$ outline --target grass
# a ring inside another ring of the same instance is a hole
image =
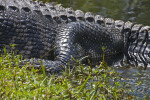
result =
[[[30,66],[30,69],[28,65],[29,64],[24,65],[23,67],[19,67],[19,62],[22,60],[20,55],[16,55],[14,52],[8,53],[7,54],[6,49],[4,49],[4,54],[0,56],[0,98],[3,99],[13,99],[20,100],[24,99],[24,100],[28,99],[43,100],[47,99],[56,100],[60,99],[61,100],[68,99],[79,100],[83,99],[88,100],[104,100],[108,99],[115,100],[127,99],[129,100],[134,99],[136,98],[128,93],[130,90],[125,89],[126,85],[125,83],[122,85],[117,81],[120,80],[119,74],[109,67],[107,65],[103,60],[101,64],[100,65],[93,68],[90,66],[82,66],[84,65],[75,66],[73,70],[66,69],[61,75],[48,75],[44,72],[35,68]]]

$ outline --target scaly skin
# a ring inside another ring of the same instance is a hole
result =
[[[133,24],[129,22],[124,22],[120,20],[115,21],[110,18],[104,18],[103,16],[99,15],[94,16],[92,13],[88,12],[84,14],[81,10],[74,10],[70,8],[63,8],[62,6],[53,4],[54,3],[48,3],[44,4],[40,2],[36,2],[29,0],[0,0],[0,49],[2,49],[5,45],[9,51],[10,49],[10,44],[16,44],[15,49],[18,50],[18,53],[23,55],[24,58],[29,58],[25,61],[21,63],[25,64],[28,61],[35,65],[35,67],[41,67],[39,60],[43,61],[44,66],[45,64],[47,72],[59,72],[65,68],[63,67],[70,65],[69,63],[72,63],[71,57],[78,59],[87,56],[92,59],[97,59],[102,57],[102,52],[101,48],[105,46],[105,55],[112,56],[116,55],[120,53],[124,53],[125,58],[129,63],[142,62],[146,67],[149,63],[147,60],[149,57],[144,56],[146,60],[139,61],[133,61],[136,59],[141,60],[141,57],[136,57],[135,53],[140,54],[138,55],[145,54],[145,55],[149,54],[149,36],[148,38],[150,28],[148,26],[144,26],[137,24]],[[30,59],[34,57],[36,59]],[[133,65],[138,65],[137,63]]]

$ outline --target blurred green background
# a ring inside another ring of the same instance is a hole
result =
[[[76,10],[77,9],[79,9],[85,12],[89,11],[94,13],[95,14],[100,14],[104,16],[105,17],[109,17],[115,19],[115,20],[118,19],[125,21],[129,21],[128,20],[133,22],[142,24],[146,25],[150,25],[150,0],[43,0],[41,1],[48,2],[55,2],[60,3],[65,7],[71,7]]]

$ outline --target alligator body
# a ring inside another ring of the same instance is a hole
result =
[[[120,54],[124,55],[123,63],[125,58],[126,61],[127,59],[127,63],[137,66],[141,64],[148,67],[149,61],[149,32],[150,26],[143,26],[140,24],[134,24],[130,22],[124,22],[120,20],[115,21],[110,18],[105,18],[100,15],[94,16],[92,13],[88,12],[84,14],[82,11],[78,10],[74,11],[73,9],[69,8],[64,8],[60,5],[56,5],[53,3],[47,3],[43,4],[43,3],[37,1],[25,0],[0,0],[0,49],[2,50],[5,45],[9,51],[11,49],[10,44],[16,44],[15,49],[18,50],[18,53],[23,55],[24,58],[29,58],[24,62],[28,61],[35,64],[35,66],[39,67],[41,63],[38,60],[42,60],[44,65],[46,66],[47,71],[52,72],[57,72],[65,68],[63,66],[69,66],[68,62],[72,62],[72,57],[79,59],[83,57],[87,56],[92,59],[97,59],[101,58],[103,53],[101,48],[104,47],[106,56],[114,56]],[[30,59],[35,58],[37,59]]]

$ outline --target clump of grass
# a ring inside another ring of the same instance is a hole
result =
[[[103,60],[101,64],[102,65],[96,66],[97,67],[93,68],[90,66],[82,66],[84,65],[75,66],[73,70],[67,69],[60,75],[45,75],[45,72],[41,73],[38,73],[39,70],[32,67],[29,71],[28,68],[28,64],[25,65],[21,67],[20,68],[19,63],[21,60],[21,56],[17,55],[13,52],[9,53],[6,52],[6,49],[4,49],[4,54],[0,56],[0,98],[3,99],[33,99],[37,100],[38,99],[47,99],[56,100],[61,99],[59,100],[68,99],[82,99],[93,100],[102,99],[100,100],[107,99],[114,99],[118,100],[123,99],[131,99],[135,98],[135,97],[128,94],[128,90],[125,89],[125,83],[122,87],[121,84],[116,80],[120,80],[119,74],[106,65],[106,64]]]

